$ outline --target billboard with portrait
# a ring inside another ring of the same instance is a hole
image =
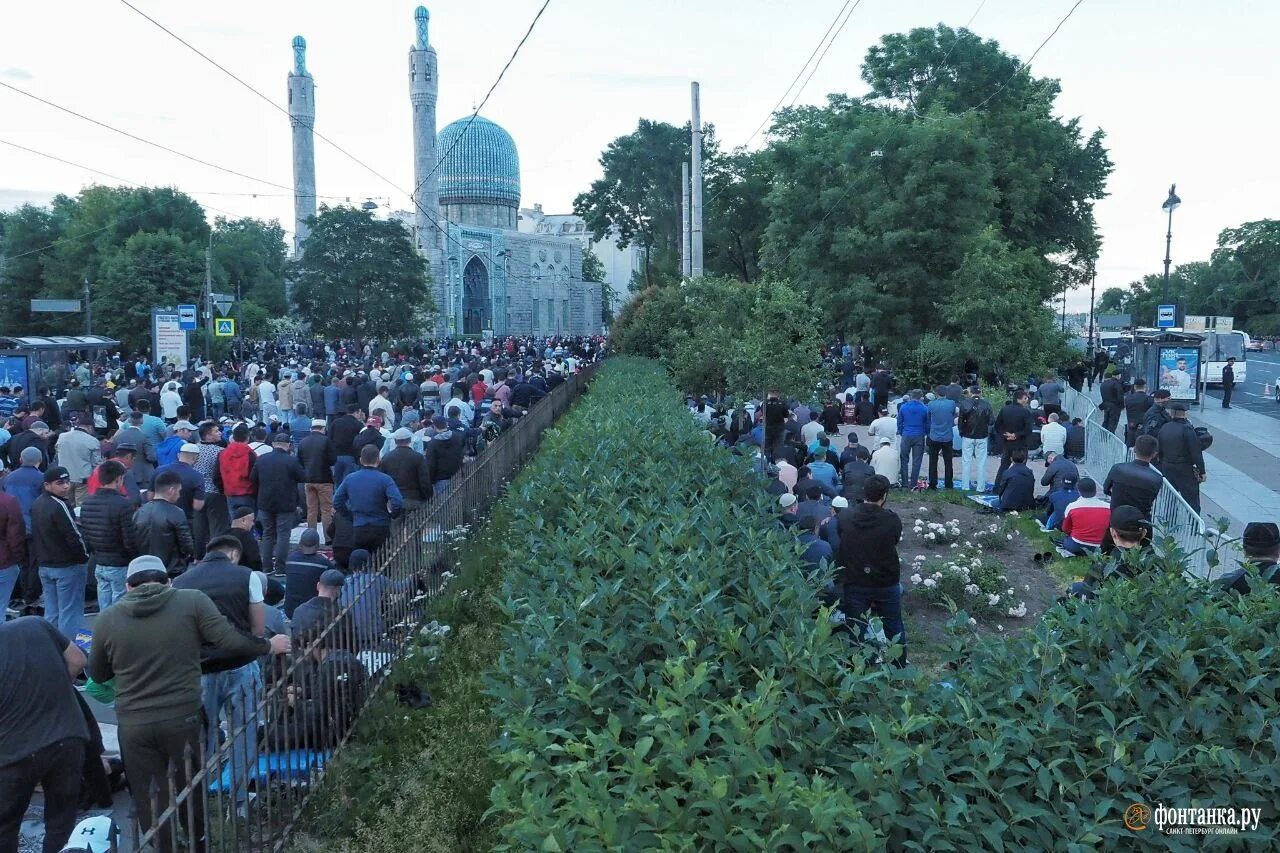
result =
[[[11,388],[19,386],[25,390],[29,389],[28,374],[28,358],[24,355],[0,355],[0,386]]]
[[[1159,357],[1159,374],[1158,387],[1169,391],[1171,400],[1193,401],[1197,399],[1197,386],[1200,356],[1198,347],[1161,347]]]

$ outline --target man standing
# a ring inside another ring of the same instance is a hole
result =
[[[234,733],[243,726],[246,730],[236,734],[232,747],[233,784],[238,805],[247,799],[247,769],[251,762],[256,763],[256,725],[249,721],[260,685],[259,663],[255,655],[230,655],[206,651],[202,655],[201,687],[206,726],[206,755],[211,755],[218,748],[222,713],[225,708],[228,733]],[[262,576],[238,564],[241,546],[235,536],[225,535],[211,539],[204,559],[172,582],[173,589],[198,590],[209,596],[221,614],[245,637],[261,638],[267,629]]]
[[[411,511],[429,501],[433,494],[433,480],[424,455],[412,449],[411,445],[413,434],[409,429],[402,427],[395,431],[391,437],[395,446],[381,461],[379,469],[395,481],[404,499],[406,509]]]
[[[433,479],[433,490],[435,495],[443,494],[447,489],[450,481],[461,469],[465,452],[464,439],[462,432],[452,429],[447,418],[437,416],[432,421],[435,431],[423,452]]]
[[[1107,431],[1115,433],[1118,427],[1120,414],[1124,409],[1124,401],[1123,386],[1114,369],[1110,368],[1106,377],[1101,384],[1100,391],[1101,400],[1100,407],[1104,414],[1103,426]]]
[[[93,471],[102,460],[99,440],[96,436],[91,416],[83,414],[74,414],[68,419],[74,428],[59,437],[56,446],[57,457],[60,464],[67,469],[71,479],[72,489],[68,498],[73,506],[80,506],[87,495],[86,484]]]
[[[772,457],[776,451],[776,447],[782,442],[783,434],[783,427],[787,419],[787,411],[786,404],[781,400],[777,391],[769,391],[764,406],[764,449],[767,457]]]
[[[957,408],[956,402],[946,395],[946,390],[942,385],[935,388],[935,399],[927,403],[928,419],[927,447],[929,458],[929,489],[937,491],[938,475],[938,459],[940,454],[943,458],[945,479],[944,485],[947,490],[953,489],[954,462],[952,450],[953,432],[956,420]]]
[[[1133,384],[1133,390],[1123,398],[1123,402],[1126,418],[1125,438],[1126,446],[1133,447],[1144,416],[1154,402],[1153,398],[1146,392],[1146,380],[1138,377]]]
[[[989,433],[994,417],[994,413],[989,402],[982,396],[980,387],[975,385],[968,388],[967,397],[959,408],[958,423],[962,440],[962,460],[961,483],[962,488],[978,491],[983,491],[986,483],[985,475]]]
[[[208,540],[226,531],[230,519],[229,510],[222,486],[218,462],[222,450],[220,429],[215,421],[206,421],[198,427],[199,436],[198,453],[193,468],[202,475],[205,500],[203,508],[196,512],[195,525],[193,532],[197,553],[202,553]]]
[[[257,456],[249,443],[249,428],[243,424],[239,424],[232,430],[231,441],[218,457],[218,470],[224,493],[227,498],[229,511],[233,511],[240,506],[250,506],[256,510],[255,488],[250,475],[257,461]]]
[[[908,399],[899,405],[896,427],[899,437],[900,483],[903,488],[915,489],[920,475],[929,423],[929,410],[921,401],[922,395],[919,390],[911,390],[908,395]]]
[[[393,479],[376,469],[379,463],[379,449],[370,445],[361,449],[360,469],[345,478],[334,493],[334,511],[352,520],[354,548],[362,548],[373,554],[389,537],[391,518],[399,516],[403,507],[403,498]]]
[[[83,621],[88,554],[68,501],[72,485],[66,468],[54,467],[44,474],[43,492],[33,503],[31,511],[34,550],[45,601],[45,618],[65,636],[74,640]]]
[[[886,638],[902,646],[902,653],[892,662],[899,667],[907,665],[905,632],[901,607],[900,561],[897,548],[902,532],[901,519],[885,506],[890,485],[886,478],[876,475],[865,481],[863,502],[842,511],[838,519],[843,590],[841,607],[846,617],[857,625],[859,638],[864,638],[867,630],[867,613],[881,617]]]
[[[1055,374],[1049,374],[1038,387],[1037,391],[1043,410],[1047,416],[1057,413],[1061,414],[1061,394],[1065,390]]]
[[[1148,435],[1137,436],[1134,447],[1134,460],[1113,465],[1103,484],[1104,493],[1111,497],[1112,506],[1131,506],[1148,516],[1163,485],[1164,477],[1151,464],[1159,449],[1159,443],[1155,437]]]
[[[100,466],[98,488],[83,503],[80,513],[81,529],[89,551],[94,554],[99,612],[103,611],[125,595],[125,577],[128,564],[138,555],[136,527],[133,520],[134,508],[125,490],[125,468],[119,461],[109,460]]]
[[[312,419],[310,432],[298,445],[298,460],[302,465],[305,475],[306,525],[314,529],[319,522],[321,531],[327,529],[332,519],[332,499],[334,486],[333,468],[337,461],[336,449],[332,441],[325,433],[326,422],[321,418]]]
[[[287,432],[281,431],[272,438],[272,451],[260,457],[251,473],[251,479],[257,492],[258,503],[257,515],[263,531],[262,546],[264,569],[269,572],[282,571],[287,559],[291,532],[296,522],[299,487],[307,480],[300,462],[290,454],[291,438]]]
[[[153,484],[151,500],[138,510],[134,517],[138,538],[138,549],[144,554],[158,557],[168,569],[171,575],[175,576],[183,572],[195,556],[194,541],[186,515],[178,505],[181,497],[182,479],[177,473],[171,471],[158,474]]]
[[[1013,400],[1005,404],[996,415],[995,429],[1003,438],[1002,453],[995,480],[998,485],[1001,481],[1005,472],[1012,463],[1013,451],[1018,450],[1026,451],[1034,427],[1035,419],[1026,404],[1030,397],[1026,390],[1020,389],[1015,392]]]
[[[3,621],[3,609],[7,608],[15,588],[27,559],[27,541],[26,526],[21,505],[15,497],[6,493],[0,492],[0,621]]]
[[[1168,411],[1171,395],[1168,389],[1161,388],[1156,390],[1152,396],[1154,401],[1143,416],[1139,434],[1157,437],[1161,428],[1172,420]]]
[[[1199,485],[1208,478],[1198,434],[1187,421],[1188,404],[1180,400],[1170,403],[1169,408],[1173,420],[1161,427],[1158,437],[1160,452],[1160,470],[1196,514],[1200,512]]]
[[[127,570],[127,594],[120,602],[98,617],[89,662],[89,677],[101,684],[115,679],[116,707],[120,748],[138,819],[145,832],[153,822],[151,794],[156,791],[161,809],[167,807],[169,776],[172,772],[176,791],[187,786],[186,759],[189,754],[194,774],[203,766],[204,728],[201,713],[203,699],[200,679],[202,646],[210,646],[229,655],[283,654],[292,647],[287,637],[277,636],[268,641],[241,633],[220,613],[212,600],[203,592],[170,588],[165,564],[153,555],[133,559]],[[203,796],[188,801],[193,819],[185,826],[191,849],[204,849]],[[163,833],[158,844],[164,853],[177,849],[176,832]],[[178,809],[180,816],[186,818],[188,808]]]
[[[72,832],[78,808],[81,780],[89,734],[72,681],[84,669],[85,653],[42,618],[24,617],[0,625],[0,851],[18,851],[20,826],[36,786],[42,788],[44,819],[43,853],[54,853],[63,849]]]
[[[1234,369],[1235,357],[1228,357],[1227,362],[1222,371],[1222,386],[1223,390],[1222,403],[1222,408],[1227,409],[1231,408],[1230,404],[1235,383]]]

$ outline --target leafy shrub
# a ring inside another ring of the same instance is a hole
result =
[[[969,556],[961,553],[929,558],[919,555],[912,563],[912,596],[931,604],[955,610],[964,610],[976,617],[996,622],[1003,617],[1021,618],[1027,614],[1026,602],[1017,601],[1015,590],[1007,585],[1007,577],[1001,573],[1001,566],[977,556]]]
[[[655,365],[623,359],[610,365],[509,496],[524,535],[507,543],[503,651],[489,684],[503,728],[496,747],[503,775],[491,793],[505,846],[521,850],[744,849],[1082,850],[1135,844],[1121,817],[1128,804],[1261,807],[1262,828],[1242,841],[1259,850],[1280,844],[1275,792],[1280,782],[1280,589],[1267,585],[1250,597],[1224,596],[1182,576],[1177,559],[1155,560],[1138,579],[1107,582],[1096,600],[1053,607],[1033,631],[1000,641],[971,636],[962,610],[942,664],[954,671],[944,685],[912,667],[900,672],[845,654],[796,563],[796,545],[768,522],[758,484],[736,459],[706,442]],[[1197,850],[1207,839],[1146,833],[1142,845]]]
[[[972,535],[969,541],[983,552],[999,551],[1007,549],[1010,545],[1020,534],[1012,520],[1001,517],[999,520],[992,521],[978,528]]]

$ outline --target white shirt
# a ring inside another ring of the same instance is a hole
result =
[[[870,376],[864,372],[856,375],[855,378],[855,388],[859,391],[868,391],[870,388]]]
[[[892,445],[882,445],[871,455],[871,464],[876,474],[886,477],[891,484],[898,484],[900,468],[900,460],[898,452]]]
[[[392,423],[394,415],[393,407],[389,399],[384,398],[381,396],[377,396],[372,399],[368,405],[368,414],[371,416],[378,416],[382,417],[385,423]]]
[[[883,416],[874,420],[869,427],[869,433],[872,438],[888,438],[892,440],[897,436],[897,422],[895,417]]]
[[[824,430],[821,424],[817,421],[812,421],[802,426],[801,431],[802,439],[806,446],[816,441],[819,435],[823,434]]]
[[[276,387],[268,381],[265,380],[258,384],[258,388],[259,402],[265,404],[274,404],[276,399]]]
[[[166,390],[160,396],[160,400],[162,412],[162,417],[166,419],[175,419],[177,416],[177,410],[183,403],[181,395],[177,392],[172,390]]]
[[[1040,431],[1042,447],[1045,453],[1054,452],[1060,454],[1064,452],[1067,433],[1066,429],[1061,423],[1049,422],[1042,426]]]

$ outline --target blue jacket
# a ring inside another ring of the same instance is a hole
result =
[[[1009,467],[996,487],[996,493],[1000,496],[997,507],[1000,511],[1023,510],[1034,508],[1035,476],[1025,464],[1019,463]]]
[[[807,531],[800,534],[797,538],[799,543],[805,547],[801,558],[810,569],[817,571],[822,568],[822,561],[825,560],[828,567],[833,566],[833,550],[830,544],[812,533]]]
[[[179,448],[187,441],[178,435],[170,435],[161,442],[155,449],[157,467],[161,467],[175,463],[178,461]]]
[[[1062,489],[1051,493],[1048,497],[1048,502],[1051,512],[1045,526],[1050,529],[1061,529],[1066,507],[1081,496],[1074,487],[1069,489]]]
[[[33,504],[43,491],[43,479],[44,473],[36,467],[22,465],[17,468],[0,481],[5,492],[17,499],[20,505],[28,536],[32,531],[32,525],[30,512]]]
[[[909,399],[898,406],[897,414],[897,433],[901,436],[909,437],[924,436],[928,433],[929,415],[929,410],[921,401]]]
[[[342,414],[341,399],[341,389],[335,384],[331,384],[324,387],[323,392],[325,414],[330,415],[335,415]]]
[[[353,526],[389,526],[393,515],[398,515],[403,506],[403,497],[393,479],[375,468],[362,467],[343,478],[334,495],[333,501],[335,511],[351,518]]]
[[[809,462],[808,465],[813,479],[830,485],[834,490],[840,487],[839,477],[834,467],[828,462],[824,460]]]
[[[941,397],[930,402],[927,406],[929,421],[928,437],[935,442],[951,443],[953,436],[953,430],[957,407],[956,403],[949,398]],[[899,422],[901,423],[902,413],[899,409]]]

